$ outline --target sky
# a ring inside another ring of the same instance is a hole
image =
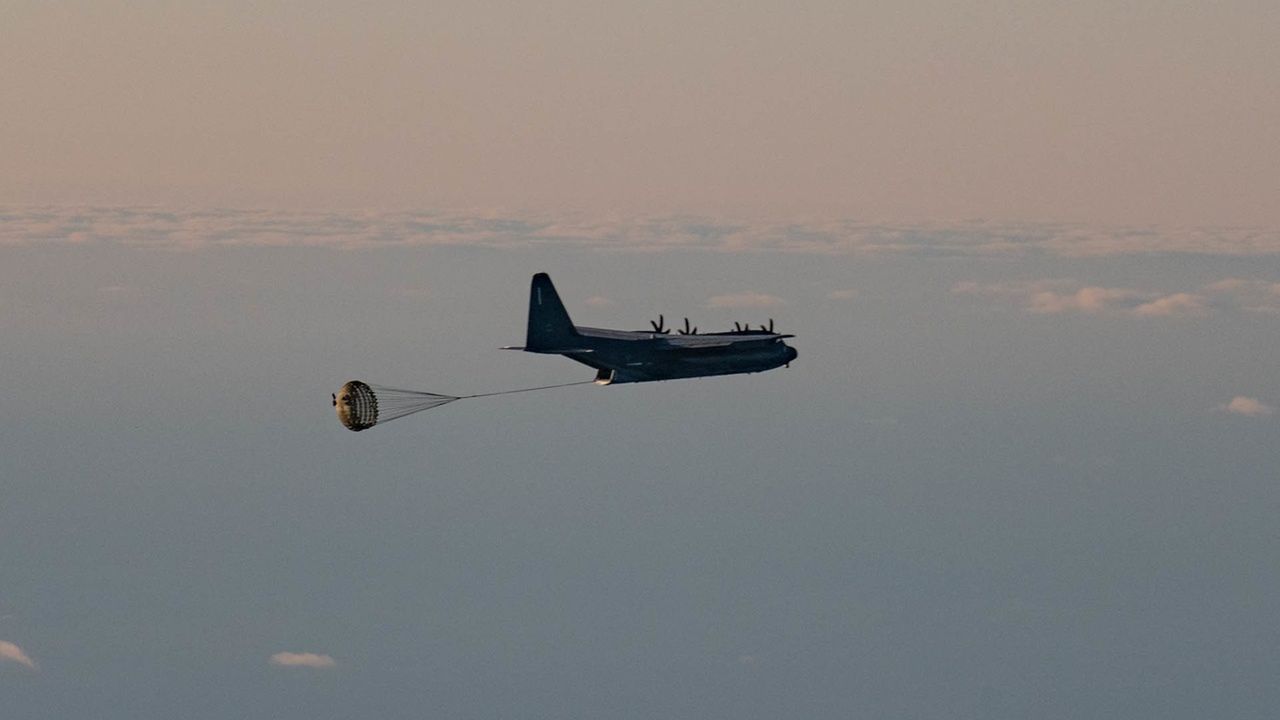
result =
[[[686,717],[1266,718],[1280,702],[1280,574],[1277,570],[1280,274],[1277,11],[1270,3],[1080,3],[744,4],[98,3],[0,3],[0,367],[7,391],[0,420],[0,699],[13,718]],[[523,342],[529,276],[549,271],[577,324],[641,329],[660,314],[710,330],[774,320],[800,354],[790,368],[748,375],[469,399],[356,434],[337,423],[328,395],[349,379],[457,395],[589,380],[595,372],[566,359],[500,351]]]

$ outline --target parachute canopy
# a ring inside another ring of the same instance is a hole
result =
[[[354,380],[346,383],[331,398],[339,420],[349,430],[359,432],[393,420],[459,400],[466,399],[500,396],[594,383],[594,380],[526,388],[521,388],[458,396],[392,388]]]
[[[332,399],[339,421],[350,430],[358,432],[392,420],[446,404],[462,398],[454,396],[418,391],[404,390],[368,384],[354,379],[344,384],[337,393],[333,394]]]

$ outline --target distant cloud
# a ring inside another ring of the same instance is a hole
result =
[[[783,305],[785,301],[778,297],[767,294],[750,292],[712,296],[707,303],[708,307],[715,308],[765,308]]]
[[[598,307],[609,306],[613,304],[613,301],[609,298],[604,296],[594,295],[586,299],[585,303],[590,306],[594,306]]]
[[[1031,313],[1048,315],[1073,313],[1099,315],[1105,314],[1128,315],[1139,317],[1198,317],[1208,314],[1206,298],[1198,294],[1182,293],[1164,295],[1125,288],[1112,288],[1093,286],[1078,287],[1074,281],[1059,279],[1032,280],[986,284],[971,282],[958,283],[951,288],[954,294],[971,295],[1012,303]]]
[[[1198,295],[1183,293],[1176,293],[1143,304],[1134,309],[1134,315],[1149,317],[1190,316],[1203,316],[1207,313],[1204,298]]]
[[[857,297],[858,293],[857,289],[840,289],[829,292],[826,297],[832,300],[851,300]]]
[[[1052,254],[1069,257],[1090,257],[1132,255],[1187,254],[1225,256],[1249,256],[1280,254],[1280,232],[1261,228],[1180,228],[1164,229],[1156,227],[1130,228],[1101,228],[1065,227],[1051,237],[1042,239],[1035,246]]]
[[[1280,231],[1258,228],[1108,228],[1060,224],[968,222],[912,224],[881,224],[847,220],[747,223],[693,216],[595,217],[568,213],[402,212],[299,212],[221,209],[177,210],[143,207],[68,207],[0,208],[0,246],[39,243],[114,244],[172,250],[193,250],[216,246],[321,247],[349,250],[412,246],[459,245],[497,247],[565,246],[634,251],[786,252],[836,255],[908,254],[934,256],[1000,257],[1041,255],[1083,257],[1186,254],[1243,257],[1280,255]]]
[[[8,641],[0,641],[0,660],[14,662],[25,666],[33,670],[39,669],[37,665],[24,651],[20,646]]]
[[[1276,410],[1272,407],[1255,398],[1242,396],[1236,396],[1230,402],[1215,409],[1219,411],[1251,417],[1264,417],[1272,415]]]
[[[270,656],[270,664],[286,667],[329,668],[335,667],[336,663],[332,657],[326,654],[306,653],[280,652]]]
[[[953,294],[971,295],[983,297],[1007,299],[1023,303],[1029,298],[1039,293],[1062,291],[1079,285],[1076,281],[1068,279],[1040,279],[1031,281],[1009,281],[987,284],[982,284],[970,281],[956,283],[952,288]]]
[[[1042,314],[1054,314],[1070,312],[1093,314],[1122,309],[1131,308],[1142,298],[1142,294],[1134,290],[1097,287],[1084,287],[1073,293],[1066,294],[1049,291],[1036,293],[1029,300],[1029,311]]]

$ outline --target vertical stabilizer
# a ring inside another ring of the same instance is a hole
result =
[[[526,349],[530,351],[546,351],[573,347],[578,334],[547,273],[538,273],[532,277],[526,343]]]

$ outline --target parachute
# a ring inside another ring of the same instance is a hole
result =
[[[346,382],[332,398],[339,420],[345,427],[356,432],[366,430],[379,424],[456,401],[459,397],[419,391],[404,390],[373,385],[357,380]]]
[[[526,392],[593,383],[589,381],[460,396],[392,388],[354,380],[345,383],[337,392],[331,395],[333,406],[342,425],[352,431],[359,432],[410,415],[447,404],[458,400]]]

